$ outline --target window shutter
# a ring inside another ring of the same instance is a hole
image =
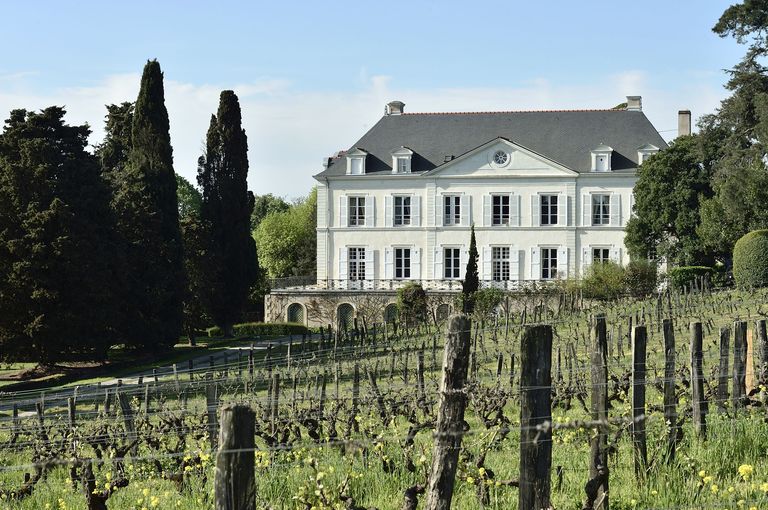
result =
[[[582,226],[586,227],[592,225],[591,218],[591,196],[588,194],[584,194],[582,197]]]
[[[540,215],[540,196],[535,193],[531,195],[531,226],[536,227],[540,226],[541,222]]]
[[[371,195],[365,197],[365,227],[371,227],[375,226],[375,197]]]
[[[587,246],[582,249],[582,275],[581,273],[582,278],[587,274],[588,269],[592,262],[591,253],[591,247]]]
[[[421,278],[421,252],[420,248],[411,248],[411,279],[420,280]]]
[[[466,268],[469,256],[468,249],[462,247],[460,257],[460,279],[464,279],[466,275]]]
[[[388,247],[384,249],[384,256],[385,260],[384,262],[385,274],[384,279],[390,280],[394,278],[393,265],[393,249]]]
[[[445,197],[442,195],[438,195],[435,197],[434,226],[443,226],[444,224],[443,214]]]
[[[341,195],[339,198],[339,227],[348,227],[348,197],[345,195]]]
[[[394,226],[393,215],[393,196],[389,195],[385,197],[385,226],[390,227]]]
[[[563,193],[558,195],[558,225],[563,226],[568,226],[568,196]]]
[[[365,279],[369,281],[373,281],[375,277],[375,272],[374,274],[375,266],[375,252],[371,249],[366,247],[365,252]]]
[[[610,252],[610,257],[612,261],[617,263],[621,265],[622,264],[621,255],[621,249],[620,247],[612,246]]]
[[[485,226],[492,226],[491,207],[491,196],[486,193],[483,197],[483,219],[484,217],[483,224]]]
[[[471,225],[471,196],[467,195],[461,195],[460,200],[461,225],[467,227]]]
[[[510,280],[515,281],[521,280],[520,267],[520,251],[511,246],[510,251]]]
[[[531,280],[537,280],[541,279],[541,272],[540,251],[540,247],[531,247]]]
[[[492,280],[492,266],[491,262],[492,250],[490,246],[484,246],[482,250],[482,267],[481,280]]]
[[[520,195],[514,194],[510,194],[510,226],[520,226]]]
[[[421,198],[418,194],[411,197],[411,225],[417,227],[421,225],[420,209],[421,203]]]
[[[433,279],[438,280],[444,279],[443,266],[443,251],[441,247],[436,247],[434,250],[434,270]]]
[[[617,193],[610,194],[610,226],[621,226],[621,195]]]
[[[566,279],[568,276],[568,249],[564,246],[560,246],[558,249],[557,272],[558,279]]]
[[[338,278],[341,280],[348,280],[348,264],[347,260],[348,252],[346,247],[341,247],[343,248],[339,248],[339,268],[338,272],[339,274]]]

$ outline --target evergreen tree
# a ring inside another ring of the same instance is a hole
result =
[[[97,160],[85,150],[90,132],[88,126],[68,126],[63,121],[65,110],[52,106],[39,113],[13,110],[0,139],[0,243],[0,357],[32,359],[44,364],[75,358],[103,359],[110,345],[109,330],[117,308],[106,283],[113,280],[113,239],[111,233],[108,189],[101,178]]]
[[[199,159],[198,172],[198,183],[202,190],[201,218],[210,228],[212,246],[208,252],[209,274],[218,281],[209,287],[205,301],[208,312],[217,325],[229,334],[233,325],[241,316],[248,297],[249,288],[256,280],[258,272],[255,244],[250,231],[250,220],[254,205],[254,196],[247,188],[248,161],[247,156],[247,137],[241,126],[241,112],[238,99],[233,91],[227,90],[221,93],[217,114],[212,116],[207,136],[206,153]]]
[[[474,294],[478,291],[479,287],[478,260],[479,256],[476,244],[474,225],[471,226],[471,235],[469,251],[469,257],[467,262],[465,278],[462,284],[462,290],[463,312],[469,314],[473,313],[474,307]]]
[[[121,166],[118,158],[111,178],[115,189],[114,203],[125,262],[123,279],[120,283],[127,320],[120,329],[124,336],[123,341],[131,346],[159,350],[173,346],[181,334],[184,279],[176,178],[173,168],[168,116],[164,101],[163,76],[158,61],[149,61],[144,68],[140,89],[131,120],[130,147],[126,164]],[[111,134],[124,138],[127,112],[121,111],[115,117],[121,119]]]

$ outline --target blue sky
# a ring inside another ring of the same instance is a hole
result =
[[[39,109],[51,104],[66,105],[70,123],[88,122],[93,128],[93,144],[103,137],[104,104],[135,99],[142,66],[148,58],[158,58],[164,71],[176,170],[193,181],[209,117],[216,109],[219,91],[230,87],[240,95],[250,147],[250,186],[256,194],[273,193],[291,198],[308,193],[323,157],[353,144],[382,114],[385,102],[396,99],[404,101],[408,112],[612,107],[629,95],[642,95],[645,113],[668,140],[675,136],[677,109],[691,109],[695,117],[712,112],[726,95],[724,70],[739,61],[745,49],[729,39],[721,39],[710,30],[730,1],[585,1],[536,2],[456,2],[452,1],[324,2],[71,2],[35,1],[3,3],[0,21],[3,49],[0,61],[0,112],[5,117],[11,108]]]

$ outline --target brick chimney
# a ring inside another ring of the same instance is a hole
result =
[[[385,115],[389,116],[390,115],[400,115],[404,113],[404,108],[405,104],[400,101],[392,101],[385,106]]]
[[[678,112],[678,136],[686,136],[691,134],[691,110],[682,110]]]

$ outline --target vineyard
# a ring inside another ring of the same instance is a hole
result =
[[[768,292],[701,291],[668,292],[643,301],[625,300],[588,306],[567,297],[537,301],[537,296],[510,297],[494,315],[426,324],[356,324],[347,331],[327,330],[261,348],[248,345],[222,361],[141,376],[138,383],[0,394],[0,509],[161,509],[248,508],[239,502],[255,499],[257,508],[339,509],[492,508],[618,508],[768,508],[768,379]]]

